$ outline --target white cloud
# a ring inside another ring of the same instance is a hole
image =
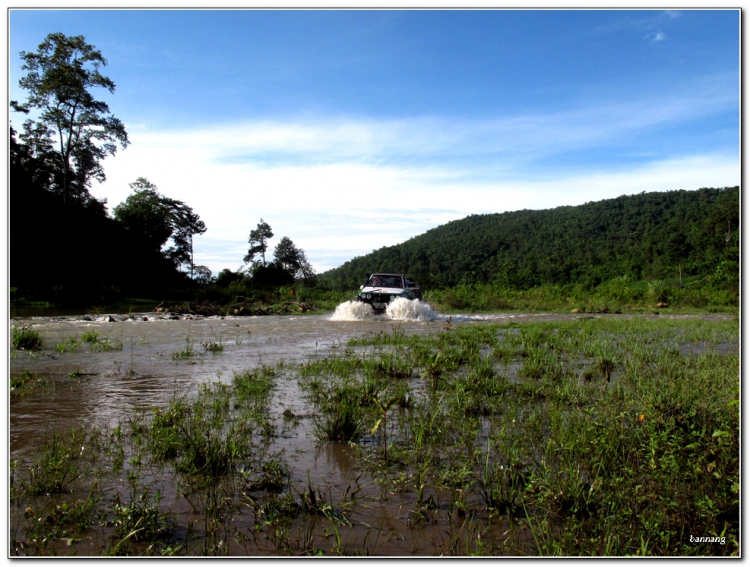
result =
[[[263,121],[223,125],[180,131],[152,132],[140,129],[131,131],[133,146],[137,144],[159,149],[171,147],[189,151],[201,147],[201,154],[228,166],[250,163],[259,168],[277,168],[282,163],[294,164],[307,163],[323,164],[349,161],[369,163],[420,158],[433,160],[502,155],[522,159],[535,159],[560,152],[600,145],[633,132],[711,115],[737,104],[736,93],[725,88],[728,81],[736,81],[736,77],[713,77],[711,81],[685,89],[686,95],[665,97],[652,94],[644,101],[590,105],[579,110],[478,120],[423,118],[378,121],[341,117],[295,122]]]
[[[664,32],[660,31],[654,35],[653,40],[654,41],[663,41],[666,39],[666,35]]]
[[[739,184],[739,159],[724,155],[704,155],[651,163],[632,168],[571,174],[555,178],[518,180],[504,179],[478,181],[469,179],[471,171],[449,170],[432,165],[404,167],[345,162],[322,165],[259,167],[253,163],[217,164],[212,153],[189,137],[191,143],[177,144],[171,138],[163,144],[138,142],[107,164],[108,181],[102,189],[113,205],[127,196],[127,183],[142,175],[158,185],[161,192],[189,203],[207,224],[208,232],[195,240],[196,260],[216,272],[224,268],[237,269],[247,249],[247,236],[262,217],[272,225],[275,235],[271,248],[281,236],[288,236],[306,252],[317,271],[332,268],[351,258],[384,246],[396,244],[436,226],[472,214],[573,205],[640,192]]]
[[[353,256],[398,243],[438,225],[470,214],[571,205],[640,192],[739,184],[739,156],[704,153],[665,160],[649,154],[650,148],[632,148],[631,155],[639,152],[638,165],[576,168],[556,158],[558,154],[578,149],[597,151],[628,136],[643,136],[649,129],[724,110],[737,101],[708,89],[694,89],[695,96],[593,106],[583,110],[475,121],[425,118],[383,121],[330,118],[319,122],[256,122],[180,131],[155,132],[144,129],[131,129],[131,147],[105,162],[108,181],[91,192],[108,197],[111,208],[129,195],[128,183],[145,176],[165,194],[190,204],[206,223],[209,232],[195,240],[197,263],[208,265],[215,273],[224,268],[237,269],[246,251],[248,233],[263,217],[276,233],[271,248],[284,235],[304,249],[318,272],[336,266]],[[543,170],[537,165],[546,159],[548,164]]]

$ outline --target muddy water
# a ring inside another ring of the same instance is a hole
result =
[[[231,381],[232,372],[252,369],[262,364],[271,365],[281,361],[298,361],[340,350],[350,337],[391,331],[396,327],[408,333],[428,332],[442,328],[441,321],[395,321],[382,316],[376,319],[333,321],[331,315],[299,316],[236,317],[172,320],[158,313],[134,314],[135,320],[118,314],[110,315],[116,322],[96,321],[84,321],[79,317],[35,318],[20,320],[24,324],[31,323],[44,339],[45,349],[39,353],[16,352],[10,364],[12,375],[27,369],[55,382],[55,388],[40,388],[13,399],[10,420],[11,453],[14,458],[26,456],[43,443],[44,433],[94,425],[111,425],[132,414],[133,409],[165,406],[175,394],[189,392],[205,381]],[[55,344],[64,342],[70,337],[80,337],[86,331],[95,331],[115,344],[122,343],[122,350],[92,352],[87,342],[74,352],[61,353],[53,351]],[[280,381],[273,406],[281,412],[288,406],[296,413],[301,403],[295,381]],[[189,343],[197,355],[184,359],[173,360],[173,353],[183,350]],[[204,349],[204,342],[221,342],[225,350],[214,355]],[[69,380],[69,373],[78,371],[86,374]]]
[[[537,314],[440,315],[423,308],[400,308],[378,316],[358,314],[356,306],[344,307],[332,315],[175,319],[157,313],[135,313],[132,318],[115,314],[87,322],[80,316],[37,317],[21,320],[41,333],[46,347],[39,353],[16,352],[10,362],[11,375],[27,369],[51,380],[55,387],[40,387],[10,398],[10,439],[11,459],[29,459],[52,433],[96,426],[112,426],[134,414],[133,410],[167,406],[173,395],[194,392],[200,384],[209,381],[231,382],[233,371],[327,356],[344,350],[348,338],[397,330],[408,334],[437,332],[450,326],[492,322],[531,322],[574,319],[582,316]],[[279,427],[280,434],[274,441],[273,451],[283,451],[291,468],[293,483],[305,487],[308,477],[314,487],[327,486],[338,498],[360,473],[355,464],[352,448],[342,443],[319,443],[312,432],[312,420],[302,418],[296,427]],[[403,502],[399,497],[390,498],[374,487],[364,492],[370,500],[352,513],[352,520],[371,523],[373,517],[383,518],[386,530],[399,534],[380,548],[380,554],[427,554],[439,551],[441,538],[446,537],[435,524],[435,533],[419,539],[419,544],[411,544],[404,530]],[[271,407],[272,417],[281,425],[285,409],[304,416],[310,410],[293,375],[279,371]],[[96,331],[117,349],[95,353],[87,343],[74,352],[56,353],[54,346],[89,331]],[[173,503],[172,513],[188,517],[192,511],[176,498],[174,479],[166,478],[161,488],[166,503]],[[272,547],[231,548],[233,555],[272,552]],[[224,351],[214,354],[205,351],[203,344],[222,343]],[[194,356],[174,359],[173,354],[192,347]],[[254,519],[249,516],[238,519],[241,525],[251,526]],[[102,552],[95,545],[90,549],[80,549],[81,554]],[[730,316],[702,316],[706,319],[726,319]],[[364,532],[353,536],[359,541],[366,536]],[[597,317],[626,317],[614,315],[597,315]],[[351,531],[364,529],[360,525]]]
[[[175,394],[189,392],[205,381],[231,381],[233,371],[252,369],[262,364],[273,365],[282,360],[290,362],[323,356],[344,349],[348,338],[391,331],[396,328],[407,334],[436,332],[449,326],[488,322],[569,320],[581,316],[554,314],[496,314],[443,316],[421,312],[396,314],[404,320],[397,320],[387,314],[360,319],[356,312],[327,315],[206,318],[174,320],[157,313],[135,313],[132,320],[125,315],[99,316],[99,320],[86,321],[80,316],[26,318],[17,321],[32,325],[44,337],[45,349],[38,353],[14,352],[10,362],[12,376],[26,369],[56,382],[54,388],[39,388],[13,398],[10,410],[10,444],[12,458],[27,456],[43,443],[44,433],[94,425],[111,425],[132,414],[133,409],[165,406]],[[85,331],[95,331],[122,349],[92,353],[87,342],[74,352],[57,353],[53,347],[71,337],[80,337]],[[274,408],[280,415],[287,407],[296,413],[302,411],[302,401],[295,380],[280,380],[275,391]],[[216,354],[204,351],[204,342],[222,343],[224,350]],[[196,356],[174,360],[173,354],[185,349],[189,344]],[[705,319],[721,319],[729,316],[701,316]],[[72,371],[84,374],[75,378],[67,378]],[[596,315],[600,317],[627,317],[615,315]]]

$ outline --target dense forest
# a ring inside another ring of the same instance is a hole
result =
[[[266,261],[267,240],[273,236],[270,226],[262,221],[249,237],[250,248],[244,262],[253,264],[241,273],[226,272],[214,278],[207,267],[195,265],[193,239],[208,229],[194,210],[184,202],[162,195],[151,181],[139,176],[130,186],[132,193],[109,214],[105,201],[94,198],[89,191],[93,181],[106,181],[102,161],[130,144],[124,124],[110,112],[107,103],[94,97],[95,91],[115,92],[115,84],[101,72],[107,63],[102,54],[82,37],[51,33],[34,52],[20,54],[26,72],[18,84],[29,96],[24,102],[9,101],[15,116],[26,115],[19,132],[10,125],[10,293],[12,301],[88,305],[119,300],[127,297],[185,299],[219,297],[239,292],[247,296],[293,282],[298,277],[310,283],[315,274],[303,251],[287,237],[281,238],[271,262]],[[225,291],[234,282],[236,290]]]
[[[171,289],[180,290],[196,285],[183,273],[177,271],[176,265],[145,237],[119,221],[108,216],[105,205],[90,196],[83,186],[78,192],[70,192],[65,200],[55,181],[57,170],[29,150],[28,145],[17,143],[11,128],[10,169],[10,283],[12,296],[61,303],[93,303],[115,299],[123,296],[148,297]]]
[[[18,142],[15,130],[11,126],[10,149],[10,198],[12,215],[10,224],[11,298],[15,301],[85,306],[131,298],[186,300],[228,300],[238,295],[248,297],[263,296],[280,286],[291,285],[298,279],[310,285],[314,280],[314,273],[304,253],[287,237],[283,237],[273,252],[273,259],[265,260],[268,238],[272,237],[271,227],[261,219],[258,230],[251,231],[249,252],[245,259],[249,266],[237,273],[226,270],[214,277],[208,268],[193,264],[193,237],[208,230],[197,214],[183,202],[165,197],[144,177],[130,184],[133,193],[109,214],[105,203],[91,196],[86,185],[78,185],[73,174],[65,196],[62,189],[59,161],[52,152],[39,151],[37,144],[26,135]]]
[[[108,104],[96,98],[95,92],[115,92],[115,84],[100,71],[108,64],[102,54],[81,36],[67,36],[59,32],[49,34],[34,52],[21,52],[22,68],[26,73],[18,83],[28,96],[26,101],[9,101],[14,116],[27,115],[19,132],[10,125],[9,177],[10,185],[10,283],[11,299],[33,299],[63,303],[106,301],[124,294],[146,296],[172,289],[183,290],[196,286],[200,277],[210,276],[203,267],[193,265],[193,237],[206,231],[205,225],[188,205],[158,193],[155,186],[141,177],[131,184],[133,193],[109,215],[105,200],[97,200],[89,192],[92,181],[106,181],[102,161],[130,144],[124,124],[110,112]]]
[[[739,276],[739,187],[645,193],[573,206],[567,206],[546,210],[526,210],[496,214],[474,215],[432,229],[401,244],[382,248],[320,275],[321,282],[336,289],[356,289],[369,274],[377,271],[407,273],[426,288],[442,288],[465,283],[497,283],[513,289],[528,289],[539,285],[577,283],[592,287],[616,277],[626,276],[633,280],[679,279],[725,272],[736,282]]]

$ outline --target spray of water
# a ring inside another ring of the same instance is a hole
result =
[[[330,319],[334,321],[356,321],[374,319],[376,315],[374,311],[370,305],[357,301],[346,301],[338,306]]]
[[[431,321],[439,318],[436,312],[427,304],[417,299],[413,300],[409,300],[404,298],[397,298],[387,305],[386,314],[387,317],[394,320],[404,320]]]
[[[440,318],[437,314],[428,304],[416,299],[412,301],[404,298],[397,298],[388,305],[385,314],[377,314],[370,305],[357,301],[348,301],[338,305],[330,320],[337,321],[387,320],[410,321],[432,321]]]

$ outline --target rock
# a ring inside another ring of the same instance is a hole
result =
[[[666,308],[670,306],[665,302],[660,302],[655,306],[658,308]]]
[[[571,313],[578,314],[576,313],[580,313],[580,310],[576,308],[571,311]]]
[[[105,317],[103,321],[106,322],[117,322],[117,320],[113,317],[108,315],[108,316]]]

